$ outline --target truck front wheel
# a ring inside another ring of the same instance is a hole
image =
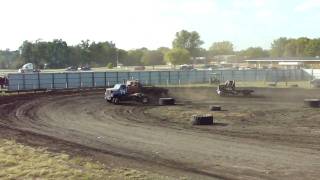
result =
[[[143,104],[147,104],[149,101],[150,100],[146,97],[142,97],[141,101]]]
[[[113,100],[112,100],[115,105],[118,105],[120,102],[119,98],[113,98]]]

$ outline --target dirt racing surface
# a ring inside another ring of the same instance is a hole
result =
[[[176,177],[186,176],[192,179],[318,179],[320,175],[320,109],[304,107],[303,98],[319,98],[320,90],[292,89],[256,89],[253,97],[217,97],[213,88],[171,88],[169,92],[171,97],[175,97],[178,105],[172,106],[142,105],[131,103],[126,103],[122,105],[113,105],[105,102],[103,98],[103,92],[91,92],[44,95],[28,95],[16,97],[0,97],[0,129],[4,137],[15,136],[21,141],[33,144],[40,144],[57,151],[70,151],[70,153],[82,153],[93,157],[100,161],[140,168]],[[190,119],[193,114],[212,114],[215,120],[215,126],[191,126]],[[223,110],[218,112],[209,112],[209,105],[221,105]]]

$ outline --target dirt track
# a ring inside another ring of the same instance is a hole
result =
[[[0,104],[2,117],[0,121],[2,127],[6,126],[21,130],[25,133],[32,132],[33,140],[37,142],[37,136],[43,135],[56,140],[76,144],[72,147],[84,150],[102,150],[99,152],[123,157],[123,161],[128,159],[141,163],[140,167],[144,167],[146,163],[158,165],[150,168],[161,173],[166,170],[169,175],[177,174],[179,176],[184,174],[193,178],[246,179],[318,179],[320,175],[320,118],[319,109],[304,108],[302,99],[310,97],[319,97],[319,90],[292,89],[288,93],[286,89],[257,89],[257,96],[252,98],[220,98],[215,96],[212,89],[203,88],[183,89],[171,89],[172,95],[178,99],[178,105],[169,107],[151,106],[137,106],[130,104],[119,106],[110,105],[105,102],[100,92],[54,95],[37,97],[2,99]],[[226,111],[213,113],[217,120],[216,126],[192,127],[189,123],[190,116],[195,113],[210,113],[207,107],[211,104],[220,104]]]

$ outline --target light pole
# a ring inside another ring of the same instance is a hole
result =
[[[118,68],[119,61],[118,56],[119,56],[118,52],[118,48],[116,51],[116,67]]]

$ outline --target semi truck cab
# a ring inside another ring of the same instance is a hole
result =
[[[119,101],[135,101],[144,103],[148,103],[148,99],[143,93],[139,92],[139,89],[131,84],[117,84],[112,88],[107,88],[105,92],[105,97],[106,101],[111,103],[118,104],[121,102]]]

